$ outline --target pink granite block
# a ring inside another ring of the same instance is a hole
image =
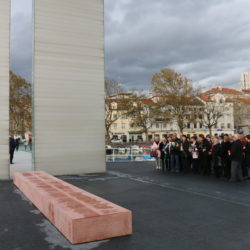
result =
[[[54,177],[44,172],[27,172],[23,173],[14,173],[14,183],[31,201],[59,230],[72,244],[76,244],[81,243],[101,240],[116,237],[130,235],[132,234],[132,212],[101,198]]]

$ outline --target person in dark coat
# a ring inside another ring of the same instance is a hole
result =
[[[189,151],[190,146],[190,142],[188,141],[186,136],[184,135],[182,135],[181,148],[181,157],[182,165],[184,173],[189,173],[191,169],[191,155]]]
[[[167,139],[164,137],[160,143],[159,148],[159,149],[161,152],[162,167],[162,171],[165,172],[167,171],[168,167],[168,155],[165,149],[167,145]]]
[[[247,144],[246,142],[245,154],[245,158],[246,164],[245,162],[247,170],[248,171],[250,167],[250,135],[247,135],[246,138]]]
[[[222,163],[223,165],[223,177],[227,179],[230,179],[231,165],[231,160],[230,156],[231,152],[231,144],[230,139],[228,135],[224,135],[223,138],[223,140],[221,146]]]
[[[197,140],[197,138],[198,137],[195,136],[191,137],[189,151],[191,155],[191,165],[192,171],[195,175],[196,174],[200,173],[199,154],[199,144]]]
[[[15,141],[16,143],[16,151],[20,150],[19,149],[20,141],[20,137],[18,137],[18,139],[17,137]]]
[[[242,181],[243,179],[242,172],[242,168],[243,150],[243,146],[238,134],[237,134],[233,136],[233,142],[231,146],[231,176],[230,181],[234,182],[235,181]]]
[[[246,165],[245,148],[246,150],[247,141],[244,135],[245,134],[241,134],[240,133],[239,138],[242,144],[244,152],[243,150],[242,168],[242,171],[243,179],[248,179],[248,169]]]
[[[221,177],[223,172],[222,161],[222,147],[218,139],[216,138],[213,139],[212,156],[212,163],[214,171],[215,176],[218,178],[220,178]]]
[[[16,146],[16,142],[14,138],[12,137],[14,136],[10,136],[9,139],[9,148],[10,160],[10,164],[14,164],[13,163],[14,154]]]
[[[201,170],[203,175],[210,175],[211,173],[210,155],[209,154],[211,148],[211,144],[209,142],[204,136],[205,135],[201,134],[199,136],[199,143],[200,141],[199,148],[199,159],[201,166]]]

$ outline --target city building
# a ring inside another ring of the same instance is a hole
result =
[[[249,133],[249,129],[247,124],[250,124],[250,122],[248,118],[250,113],[250,99],[248,96],[248,92],[244,91],[239,91],[234,89],[217,87],[209,90],[196,97],[196,100],[192,100],[189,104],[190,114],[197,114],[198,116],[193,122],[189,122],[185,117],[182,119],[186,119],[186,126],[183,131],[183,133],[188,135],[209,134],[209,128],[204,123],[204,116],[202,116],[202,110],[214,103],[217,109],[221,110],[221,115],[218,119],[216,124],[212,127],[211,134],[234,134],[235,131]],[[174,119],[163,119],[156,116],[155,120],[149,127],[147,135],[141,131],[141,128],[131,126],[133,123],[133,117],[125,115],[126,110],[119,108],[119,100],[125,96],[129,99],[131,95],[127,93],[128,94],[121,94],[111,97],[115,109],[113,112],[113,118],[117,120],[112,125],[110,131],[111,138],[120,139],[124,142],[131,142],[150,141],[156,136],[163,137],[169,134],[180,133],[177,123]],[[142,100],[143,102],[147,102],[153,104],[159,101],[160,96],[152,96]],[[172,107],[170,103],[168,107]],[[241,108],[243,104],[244,108]]]
[[[109,120],[113,120],[109,131],[110,137],[112,141],[120,140],[123,142],[141,142],[146,140],[145,135],[141,132],[141,128],[135,127],[133,124],[133,118],[127,114],[127,112],[126,105],[123,104],[130,101],[131,95],[130,93],[122,93],[109,97],[105,99],[106,105],[111,103],[111,106],[107,107],[106,106],[106,114],[108,113],[107,112],[111,112]]]
[[[250,72],[246,72],[241,74],[240,82],[241,90],[249,90],[250,88]]]

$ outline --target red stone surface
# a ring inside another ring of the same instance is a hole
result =
[[[123,208],[72,185],[52,176],[44,172],[26,172],[24,173],[14,173],[14,183],[32,202],[59,230],[72,244],[76,244],[81,243],[101,240],[116,237],[130,235],[132,234],[132,212]]]

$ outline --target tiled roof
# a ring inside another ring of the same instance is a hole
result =
[[[201,96],[200,94],[200,98],[204,101],[207,102],[211,101],[211,97],[208,95],[206,95],[202,94]]]
[[[242,92],[249,93],[250,93],[250,89],[244,89],[246,90],[242,90]]]
[[[233,94],[238,95],[243,93],[239,91],[234,89],[227,88],[223,88],[217,87],[218,88],[213,88],[209,90],[204,93],[206,95],[220,93],[229,94]]]
[[[154,104],[154,101],[151,99],[141,99],[141,102],[144,104]]]
[[[238,101],[243,103],[247,103],[250,104],[250,98],[237,98]]]
[[[250,104],[250,98],[228,98],[227,97],[226,102],[239,102],[243,103]]]

